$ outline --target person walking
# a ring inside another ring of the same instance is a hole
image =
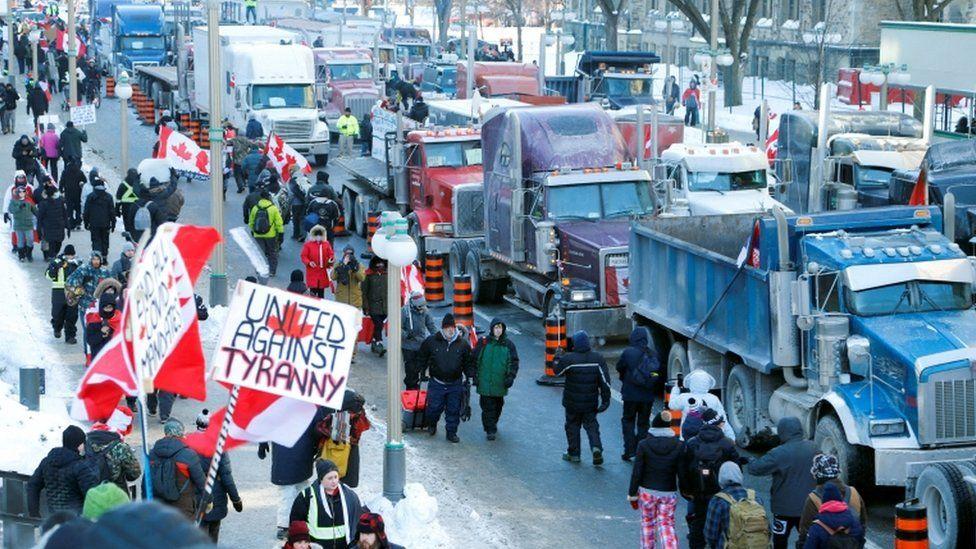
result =
[[[3,219],[10,224],[15,237],[17,254],[20,262],[32,262],[35,220],[37,208],[28,198],[28,188],[22,187],[15,187],[13,191],[13,198],[9,203]]]
[[[43,241],[42,248],[44,259],[49,261],[58,256],[66,236],[70,237],[71,230],[68,224],[68,214],[63,197],[56,186],[45,185],[42,195],[42,199],[37,207],[36,218],[37,228]]]
[[[362,145],[361,155],[366,156],[370,156],[372,152],[373,129],[371,119],[372,115],[369,113],[364,113],[359,123],[360,127],[360,134]]]
[[[309,200],[303,218],[303,223],[322,226],[326,229],[326,238],[330,244],[334,245],[335,233],[335,227],[341,214],[341,209],[332,194],[334,194],[328,184],[320,181],[308,191]]]
[[[128,484],[138,480],[142,473],[140,461],[132,447],[125,442],[125,437],[132,433],[133,425],[133,411],[126,406],[118,406],[108,418],[96,422],[86,437],[85,456],[98,476],[98,483],[108,482],[116,485],[131,497],[135,495],[135,489]]]
[[[55,338],[60,338],[63,331],[66,344],[77,344],[76,335],[77,305],[69,305],[65,292],[65,282],[79,266],[79,262],[75,258],[75,247],[69,243],[64,249],[62,253],[50,262],[45,273],[46,278],[52,282],[51,297],[51,323]]]
[[[798,526],[798,539],[796,547],[803,548],[809,535],[809,531],[820,510],[821,506],[826,500],[825,492],[827,487],[831,486],[837,489],[843,501],[857,519],[862,528],[866,532],[867,518],[867,508],[862,498],[856,488],[848,485],[840,478],[841,472],[838,457],[828,454],[819,454],[814,457],[810,471],[816,482],[816,487],[806,495]]]
[[[99,297],[97,315],[86,315],[85,338],[91,357],[96,357],[116,333],[120,333],[122,315],[117,302],[117,294],[105,292]]]
[[[823,501],[807,533],[802,549],[827,549],[839,547],[864,547],[866,542],[864,524],[854,514],[836,485],[828,484],[823,487]]]
[[[252,235],[264,254],[268,262],[270,276],[275,277],[278,264],[279,238],[283,233],[283,220],[277,207],[271,199],[271,192],[263,190],[257,203],[250,211],[248,222]]]
[[[307,191],[311,186],[309,180],[301,171],[297,165],[292,165],[289,183],[289,188],[292,228],[292,239],[297,242],[303,242],[305,239],[305,234],[302,228],[307,199]]]
[[[567,451],[563,456],[563,460],[579,464],[581,448],[580,429],[585,429],[589,441],[594,465],[603,465],[603,448],[601,440],[597,415],[610,408],[611,390],[607,366],[602,356],[591,349],[589,337],[585,331],[578,331],[572,335],[573,351],[560,355],[554,367],[556,376],[565,376],[562,404],[565,410],[565,428],[567,440]]]
[[[58,161],[60,154],[60,139],[58,135],[55,131],[55,125],[48,122],[45,133],[40,137],[39,145],[42,153],[42,161],[44,166],[48,170],[55,181],[58,181]]]
[[[381,357],[387,352],[383,345],[383,327],[387,318],[387,282],[386,261],[374,255],[370,260],[362,286],[363,313],[370,318],[372,325],[372,333],[369,340],[371,352]]]
[[[621,383],[621,395],[623,402],[622,423],[624,447],[623,460],[630,461],[635,454],[638,443],[648,431],[654,397],[660,390],[659,375],[660,364],[657,355],[649,344],[650,337],[647,327],[637,325],[629,336],[629,345],[623,352],[616,366]]]
[[[30,55],[31,57],[29,39],[26,32],[22,32],[17,36],[13,47],[14,55],[18,64],[19,74],[23,75],[26,72],[25,67],[30,61]]]
[[[346,107],[343,114],[338,118],[337,126],[339,130],[339,157],[348,156],[353,157],[353,146],[355,138],[359,135],[359,124],[357,119],[351,112],[350,108]]]
[[[27,483],[28,512],[31,517],[40,517],[40,497],[43,490],[47,495],[47,509],[50,514],[60,511],[68,511],[78,514],[82,511],[85,493],[98,483],[96,473],[84,459],[82,455],[85,443],[85,433],[79,426],[71,425],[63,430],[61,446],[50,450],[46,457],[41,460]]]
[[[294,269],[290,275],[290,281],[286,288],[286,291],[300,295],[308,295],[308,288],[305,283],[303,271],[299,269]]]
[[[115,197],[116,201],[116,215],[122,219],[124,229],[131,236],[136,233],[135,220],[135,215],[138,209],[138,204],[141,187],[140,176],[136,168],[129,168],[124,179],[120,183],[116,191]]]
[[[449,313],[443,317],[440,330],[425,339],[417,354],[417,362],[421,368],[421,376],[429,371],[429,380],[426,413],[426,419],[428,423],[428,433],[432,436],[436,435],[437,427],[441,414],[445,415],[446,439],[454,444],[460,442],[457,432],[459,426],[462,409],[463,393],[470,390],[471,380],[475,375],[470,342],[460,336],[453,314]]]
[[[419,390],[421,373],[424,366],[419,360],[419,350],[428,337],[437,332],[436,324],[430,312],[422,291],[412,291],[408,303],[401,308],[401,346],[403,357],[405,374],[404,383],[407,390]]]
[[[178,510],[189,520],[195,520],[197,508],[204,489],[206,477],[198,455],[184,443],[184,425],[173,417],[164,424],[164,437],[155,443],[149,455],[153,494],[153,498]]]
[[[93,190],[83,205],[83,220],[85,228],[90,231],[92,249],[100,252],[104,258],[109,256],[109,236],[116,228],[115,204],[111,194],[107,192],[104,180],[98,178],[93,181]]]
[[[110,277],[117,280],[124,286],[128,286],[128,276],[133,264],[133,259],[135,254],[136,248],[135,244],[129,240],[122,243],[122,248],[118,259],[112,265],[110,269]]]
[[[264,138],[264,131],[263,126],[253,113],[251,113],[245,128],[245,135],[247,139],[254,140],[260,140]],[[256,5],[256,0],[252,0]],[[255,145],[259,148],[261,146]]]
[[[81,168],[81,162],[65,163],[65,168],[59,183],[59,187],[65,199],[65,203],[68,211],[69,225],[72,230],[76,230],[81,226],[82,220],[82,205],[81,198],[83,186],[87,183],[87,179]]]
[[[513,341],[507,337],[505,323],[497,318],[491,321],[488,335],[480,339],[474,353],[476,372],[474,380],[479,396],[479,402],[482,412],[482,423],[488,441],[496,440],[497,435],[497,427],[508,391],[514,384],[519,366],[519,357]]]
[[[260,146],[250,142],[250,150],[244,157],[241,164],[241,171],[249,193],[254,193],[257,189],[258,176],[264,168],[264,164],[260,150]],[[239,183],[238,188],[239,193],[243,192],[243,183]]]
[[[257,14],[256,10],[257,4],[257,0],[244,0],[245,12],[245,21],[253,25],[257,25]]]
[[[670,427],[671,415],[669,411],[663,410],[652,419],[647,436],[638,443],[635,450],[635,457],[628,494],[628,499],[641,510],[641,549],[651,549],[658,547],[657,540],[664,549],[678,549],[678,539],[675,529],[675,516],[677,504],[678,486],[684,446]]]
[[[16,170],[23,171],[27,178],[28,182],[32,183],[36,177],[39,153],[35,144],[26,134],[22,134],[20,138],[15,143],[12,150],[12,156],[15,160],[15,166]]]
[[[217,474],[212,488],[211,497],[212,508],[204,514],[200,523],[200,528],[206,532],[215,545],[219,542],[219,537],[221,522],[228,514],[228,498],[237,513],[243,512],[243,503],[234,479],[229,456],[227,452],[223,452],[218,463]],[[199,415],[196,424],[198,431],[206,430],[209,424],[209,417],[205,415]],[[213,458],[198,454],[199,461],[205,474],[209,471],[210,465]]]
[[[27,114],[33,114],[34,124],[34,131],[36,134],[39,130],[39,118],[48,113],[49,101],[46,92],[38,82],[30,87],[27,98]]]
[[[680,89],[674,76],[669,76],[665,82],[662,94],[665,102],[665,110],[666,114],[673,116],[680,97]]]
[[[83,157],[82,144],[88,142],[87,130],[80,130],[75,127],[73,122],[69,120],[62,131],[60,137],[61,155],[66,163],[76,161],[80,163]]]
[[[73,302],[77,303],[77,308],[83,339],[86,332],[85,314],[92,302],[97,299],[95,292],[103,280],[110,277],[109,269],[105,267],[101,253],[96,250],[91,252],[88,264],[83,265],[74,270],[68,277],[65,283],[67,301],[69,305]],[[87,342],[83,348],[87,355]]]
[[[365,277],[363,267],[356,258],[353,247],[348,245],[343,250],[343,254],[339,261],[334,266],[332,272],[332,280],[334,284],[335,301],[351,305],[358,309],[362,308],[362,297],[361,284]]]
[[[770,535],[768,522],[762,502],[757,498],[754,490],[744,488],[742,471],[737,463],[730,461],[722,464],[718,473],[718,482],[721,489],[709,502],[706,517],[704,535],[709,547],[713,549],[750,549],[770,546]]]
[[[689,84],[689,86],[682,95],[682,103],[685,108],[684,122],[686,126],[695,127],[699,125],[699,111],[701,99],[700,92],[697,81],[693,79]]]
[[[358,519],[364,510],[358,496],[352,489],[340,482],[338,466],[330,460],[320,460],[315,464],[316,480],[308,487],[302,490],[295,499],[290,511],[290,521],[302,521],[307,523],[312,544],[317,543],[324,549],[346,549],[357,536]]]
[[[796,417],[788,416],[780,419],[777,424],[777,432],[780,444],[748,465],[747,472],[755,476],[773,476],[770,490],[773,519],[772,528],[774,549],[787,549],[791,531],[798,527],[807,494],[815,488],[816,482],[810,470],[810,465],[818,452],[817,445],[811,440],[806,440],[800,420]]]
[[[3,134],[9,134],[14,133],[16,124],[16,116],[17,104],[21,97],[12,84],[6,83],[3,89],[3,101],[2,122]]]
[[[319,298],[324,298],[326,289],[330,286],[329,272],[334,263],[334,252],[326,237],[326,228],[316,224],[309,233],[309,238],[304,244],[300,253],[300,259],[305,268],[305,277],[310,294]]]

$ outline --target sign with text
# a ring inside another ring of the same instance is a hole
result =
[[[333,301],[314,298],[240,280],[234,293],[215,353],[211,375],[216,380],[309,402],[337,409],[341,407],[362,314],[357,308]]]
[[[70,112],[70,117],[75,126],[83,126],[97,123],[96,122],[96,107],[92,104],[88,104],[86,105],[71,107]]]

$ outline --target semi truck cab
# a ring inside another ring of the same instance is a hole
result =
[[[351,109],[353,115],[360,119],[368,113],[381,96],[381,90],[373,79],[373,61],[371,52],[364,48],[314,48],[313,53],[315,58],[316,90],[316,102],[320,112],[324,117],[331,128],[337,128],[336,122],[347,107]]]
[[[915,138],[874,136],[854,133],[843,133],[828,138],[827,181],[825,188],[828,209],[852,209],[856,207],[874,207],[890,205],[889,188],[893,172],[901,170],[917,170],[928,147],[924,140]]]
[[[167,60],[166,38],[163,34],[164,30],[164,19],[162,7],[155,5],[114,5],[112,9],[112,25],[101,25],[101,48],[110,43],[110,55],[102,56],[103,67],[114,71],[118,66],[133,72],[135,65],[165,65]]]
[[[657,54],[650,52],[612,51],[587,51],[579,58],[576,68],[577,75],[584,79],[584,95],[590,100],[600,101],[605,108],[616,109],[641,104],[647,105],[653,103],[653,80],[652,65],[661,61]]]

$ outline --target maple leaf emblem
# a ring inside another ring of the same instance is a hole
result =
[[[177,157],[185,161],[191,159],[192,155],[186,146],[185,142],[180,142],[178,146],[171,146],[170,148]]]
[[[297,302],[286,306],[279,317],[272,316],[268,318],[266,324],[268,328],[276,331],[280,331],[287,336],[297,339],[304,338],[310,336],[314,330],[313,326],[305,323],[299,310]]]
[[[196,167],[200,173],[209,174],[209,167],[210,161],[209,156],[206,152],[201,150],[196,156]]]

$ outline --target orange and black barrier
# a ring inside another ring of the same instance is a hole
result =
[[[367,223],[367,243],[368,253],[371,257],[373,255],[372,244],[372,240],[380,225],[379,218],[380,220],[380,212],[374,211],[368,212]]]
[[[115,79],[110,76],[106,78],[106,97],[110,98],[115,96]]]
[[[926,507],[920,503],[917,498],[895,505],[895,549],[928,549],[928,539],[927,514]]]
[[[463,325],[473,329],[474,323],[474,308],[471,277],[470,275],[459,275],[453,277],[454,290],[453,293],[453,315],[457,324]]]
[[[443,264],[444,262],[443,256],[428,254],[425,257],[425,298],[428,303],[438,303],[444,301],[445,297]]]
[[[679,410],[673,410],[669,409],[671,391],[677,382],[673,380],[669,380],[664,387],[664,406],[668,411],[670,415],[670,426],[676,437],[681,437],[681,428],[682,412]]]
[[[554,315],[544,319],[545,333],[545,366],[544,374],[536,380],[537,384],[544,385],[562,385],[564,382],[564,378],[560,376],[556,376],[554,370],[557,354],[560,349],[565,350],[567,341],[566,336],[566,326],[564,321],[559,317]]]
[[[333,236],[344,236],[349,235],[345,226],[345,216],[342,214],[340,214],[333,228]]]

